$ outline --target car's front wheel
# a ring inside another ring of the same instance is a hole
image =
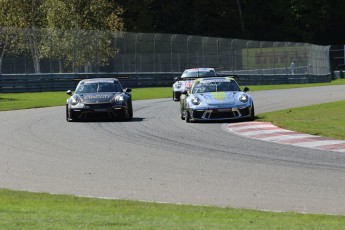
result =
[[[190,114],[186,109],[185,112],[185,121],[188,123],[192,122],[191,121]]]
[[[180,107],[180,114],[181,120],[185,120],[185,118],[184,111],[182,107]]]
[[[128,108],[129,112],[129,116],[128,120],[131,120],[133,117],[133,109],[132,104],[131,102]]]
[[[173,92],[173,100],[176,101],[180,101],[180,94],[174,91]]]
[[[67,104],[66,107],[66,121],[69,122],[73,121],[73,112],[71,111],[69,111],[68,106]]]
[[[129,106],[123,110],[122,119],[124,121],[128,121],[132,119],[133,115],[132,107],[130,106]]]
[[[254,121],[255,119],[255,112],[254,105],[252,102],[251,111],[251,115],[249,119],[249,121]]]

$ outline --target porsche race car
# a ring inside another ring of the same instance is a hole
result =
[[[189,89],[191,86],[194,80],[198,78],[212,77],[217,76],[217,74],[214,68],[194,68],[192,69],[186,69],[183,73],[180,78],[175,78],[176,82],[173,85],[173,100],[176,101],[180,101],[181,92]]]
[[[133,118],[133,111],[131,93],[130,95],[131,89],[123,89],[118,79],[114,78],[96,78],[92,79],[84,79],[79,82],[74,93],[69,90],[66,93],[71,96],[66,100],[66,120],[69,121],[84,120],[90,118],[95,118],[102,117],[114,119],[129,120]]]
[[[213,78],[200,78],[195,80],[190,90],[188,91],[183,91],[181,96],[180,107],[181,119],[186,121],[186,122],[214,120],[228,120],[241,119],[254,120],[255,116],[254,107],[254,103],[251,96],[247,92],[250,88],[245,87],[243,93],[234,78],[230,77],[215,77]]]

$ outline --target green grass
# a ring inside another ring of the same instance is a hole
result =
[[[36,92],[32,93],[0,93],[0,111],[12,110],[23,109],[35,108],[55,106],[61,106],[65,105],[66,99],[70,96],[63,92]],[[139,88],[133,89],[132,95],[134,100],[154,99],[161,98],[165,98],[172,97],[172,87],[158,87],[156,88]]]
[[[158,87],[156,88],[134,88],[132,94],[133,100],[142,100],[149,99],[168,98],[172,98],[172,87]]]
[[[60,195],[54,195],[4,190],[0,190],[0,229],[343,229],[345,225],[345,217],[339,216],[316,215],[291,213],[280,213],[213,207],[184,205],[162,204],[120,200],[110,200],[78,197],[74,196]]]
[[[251,91],[270,90],[286,89],[293,88],[313,87],[320,86],[325,86],[340,85],[344,85],[345,83],[345,79],[339,79],[326,83],[321,83],[303,84],[291,84],[273,85],[257,85],[249,86],[250,90]]]
[[[304,107],[288,109],[284,110],[260,114],[259,113],[257,121],[270,121],[275,125],[280,127],[299,132],[328,137],[345,140],[345,100],[341,101],[316,105]]]

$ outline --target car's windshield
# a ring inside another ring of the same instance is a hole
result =
[[[215,72],[212,70],[208,70],[210,71],[186,71],[182,74],[181,78],[194,78],[201,77],[199,78],[204,77],[212,77],[216,76]]]
[[[232,81],[207,81],[203,82],[197,82],[193,87],[192,92],[193,94],[198,93],[218,92],[231,91],[240,91],[240,89],[236,82]]]
[[[115,82],[105,81],[95,81],[91,82],[83,82],[77,86],[76,93],[80,94],[83,93],[88,93],[107,92],[121,92],[122,90],[122,89],[119,83]]]

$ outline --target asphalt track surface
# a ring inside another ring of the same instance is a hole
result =
[[[188,124],[180,119],[178,103],[168,99],[134,101],[134,119],[129,122],[65,122],[65,107],[57,107],[4,112],[0,112],[0,187],[19,190],[109,198],[241,208],[280,211],[290,211],[312,213],[345,214],[345,154],[285,145],[246,138],[227,132],[226,123],[192,123]],[[252,92],[257,113],[345,99],[345,85],[339,86]],[[339,118],[345,120],[344,114],[339,114]]]

